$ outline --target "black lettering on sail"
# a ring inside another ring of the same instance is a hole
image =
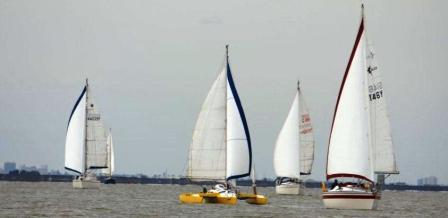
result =
[[[383,97],[383,91],[381,90],[377,92],[372,93],[374,94],[369,94],[369,99],[370,101],[378,99]]]

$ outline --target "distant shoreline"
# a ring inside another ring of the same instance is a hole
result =
[[[0,174],[0,181],[45,182],[72,182],[74,175],[41,175],[37,172],[17,171],[9,174]],[[169,184],[184,185],[195,184],[199,185],[203,184],[210,185],[214,185],[211,183],[194,183],[185,178],[152,178],[144,176],[113,176],[117,183],[126,184]],[[400,184],[387,184],[382,188],[385,190],[393,190],[404,191],[408,190],[419,191],[448,191],[448,186],[436,185],[438,186],[431,186],[427,185],[423,186]],[[275,187],[275,181],[265,179],[256,181],[257,186],[262,187]],[[317,181],[306,181],[304,183],[305,187],[312,188],[321,188],[321,183]],[[238,186],[251,186],[252,184],[251,180],[238,180]],[[103,176],[99,176],[99,180],[103,181],[107,178]]]

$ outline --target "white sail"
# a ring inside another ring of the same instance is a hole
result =
[[[299,148],[300,144],[299,133],[299,94],[298,91],[294,98],[294,100],[286,120],[281,130],[277,139],[274,151],[274,169],[277,176],[278,177],[300,178],[300,172],[299,161],[300,153]]]
[[[232,77],[227,59],[225,66],[213,84],[204,102],[194,130],[192,142],[189,148],[189,157],[187,173],[187,177],[194,181],[223,181],[250,175],[251,161],[250,138],[247,125],[244,114]]]
[[[338,177],[357,177],[373,181],[373,169],[371,156],[370,135],[369,103],[366,97],[367,86],[366,57],[366,44],[363,21],[361,23],[355,45],[346,70],[337,102],[329,143],[327,163],[327,179]]]
[[[314,158],[314,147],[315,143],[312,124],[310,114],[304,98],[300,89],[298,91],[299,107],[300,119],[299,123],[300,150],[299,148],[300,160],[300,174],[311,174]]]
[[[71,113],[68,124],[67,131],[65,149],[65,169],[81,174],[83,174],[85,170],[84,163],[84,159],[85,149],[84,151],[85,143],[85,131],[86,109],[86,86],[82,92],[75,105]]]
[[[386,105],[386,100],[380,73],[375,58],[374,52],[372,47],[368,46],[367,62],[368,82],[368,97],[370,109],[371,133],[371,140],[373,152],[374,169],[376,173],[394,174],[398,173],[393,146],[390,125]]]
[[[96,110],[96,106],[90,94],[89,88],[87,85],[87,122],[86,139],[87,169],[96,169],[107,168],[107,143],[106,132],[103,126],[102,119],[100,113]]]
[[[109,130],[109,134],[107,138],[107,142],[108,150],[107,148],[108,155],[108,159],[107,172],[109,176],[113,176],[112,175],[115,170],[114,157],[114,152],[113,141],[112,134]]]
[[[224,181],[226,177],[226,107],[227,77],[226,68],[225,66],[213,84],[202,106],[194,131],[192,141],[189,148],[189,160],[187,173],[187,177],[194,181],[204,181],[215,180]]]
[[[250,136],[244,112],[231,74],[229,63],[227,61],[227,112],[227,160],[226,179],[229,180],[249,176],[251,171],[251,151]]]

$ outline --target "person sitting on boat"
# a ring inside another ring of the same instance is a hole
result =
[[[337,179],[335,179],[331,186],[331,190],[332,190],[337,187],[339,188],[339,184]]]
[[[226,191],[226,187],[222,184],[216,184],[210,191],[210,192],[215,193],[221,193]]]
[[[205,186],[202,186],[202,192],[205,193],[207,192],[207,190]]]

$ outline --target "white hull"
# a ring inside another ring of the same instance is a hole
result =
[[[300,188],[300,184],[296,183],[290,183],[288,184],[282,184],[276,185],[276,193],[278,194],[295,195],[299,195],[301,190]]]
[[[100,187],[100,181],[99,181],[95,178],[87,178],[79,177],[78,179],[74,179],[72,182],[73,188],[78,189],[99,189]]]
[[[330,209],[350,209],[369,210],[376,209],[378,199],[375,193],[369,192],[362,193],[356,192],[333,192],[324,192],[322,196],[325,208]]]

